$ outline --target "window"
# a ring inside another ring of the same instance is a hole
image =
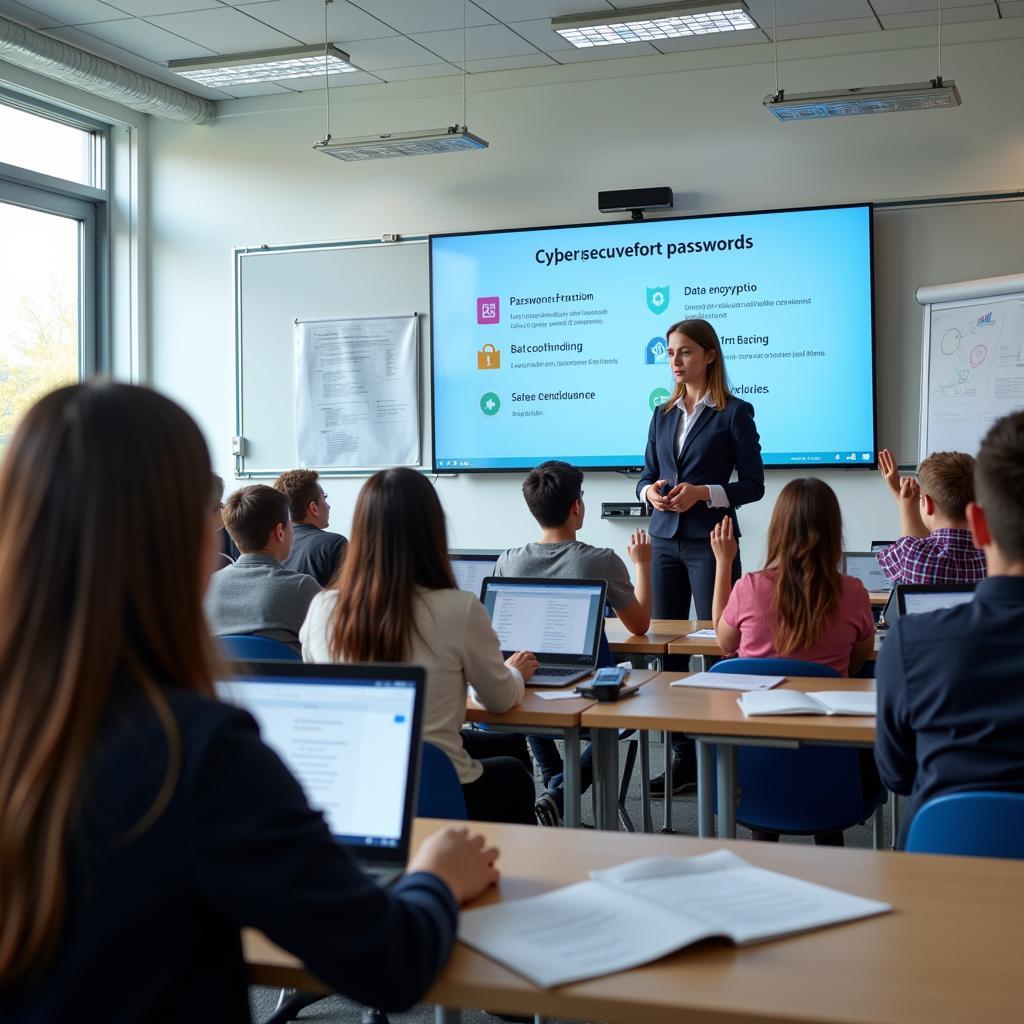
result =
[[[105,366],[106,297],[102,285],[104,278],[107,204],[103,176],[108,135],[101,125],[70,123],[70,115],[45,108],[31,110],[7,104],[0,94],[0,452],[5,447],[23,413],[42,395]]]

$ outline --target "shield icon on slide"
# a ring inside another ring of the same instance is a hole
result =
[[[658,314],[662,313],[668,308],[670,292],[668,285],[662,287],[646,288],[647,304],[651,312]]]

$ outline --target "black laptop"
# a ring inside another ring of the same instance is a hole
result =
[[[311,806],[321,811],[335,840],[351,848],[364,869],[386,883],[403,872],[408,858],[418,792],[419,759],[425,670],[405,665],[327,665],[268,661],[234,663],[234,677],[216,682],[219,698],[247,710],[258,721],[263,741],[277,753],[299,781]]]
[[[449,555],[451,567],[458,588],[480,597],[484,579],[493,575],[499,552],[485,551],[451,551]]]
[[[898,612],[899,616],[927,613],[972,601],[975,588],[975,583],[919,585],[911,584],[898,584],[895,589]]]

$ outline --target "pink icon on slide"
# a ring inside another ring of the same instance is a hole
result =
[[[500,322],[499,297],[483,297],[477,299],[477,320],[478,324],[496,324]]]

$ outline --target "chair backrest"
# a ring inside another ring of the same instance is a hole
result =
[[[273,639],[254,635],[225,635],[220,638],[230,658],[241,660],[257,660],[302,661],[301,656],[285,644]]]
[[[417,811],[418,817],[427,817],[466,820],[468,815],[464,797],[455,767],[445,753],[438,747],[428,742],[422,742],[420,776]]]
[[[804,677],[839,677],[839,673],[830,667],[791,658],[731,658],[714,663],[711,668],[711,672],[735,674],[770,675],[780,675]]]
[[[1024,859],[1024,793],[992,792],[963,792],[934,798],[922,806],[911,822],[905,850],[913,852]]]

